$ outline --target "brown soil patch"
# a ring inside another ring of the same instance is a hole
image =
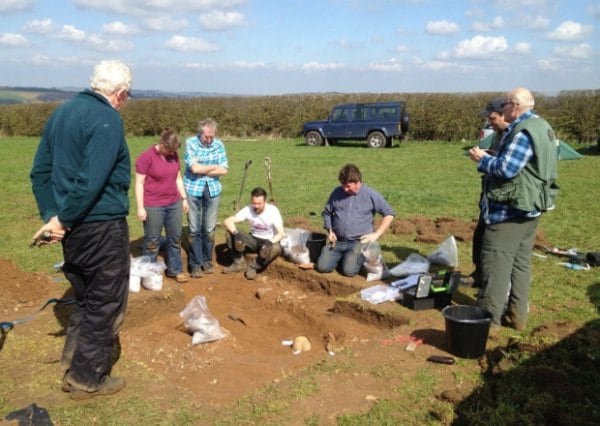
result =
[[[393,234],[410,235],[415,235],[414,242],[431,243],[440,243],[450,236],[454,236],[457,241],[468,242],[472,241],[474,231],[477,224],[477,220],[466,220],[448,217],[440,217],[433,220],[427,217],[421,216],[415,216],[408,218],[396,218],[391,225],[390,229]],[[545,238],[543,231],[538,229],[536,236],[535,247],[541,248],[553,246]]]
[[[304,418],[311,413],[323,420],[323,424],[333,424],[337,415],[368,411],[374,400],[388,397],[390,386],[401,386],[406,377],[429,365],[437,371],[440,390],[447,389],[446,400],[463,398],[469,392],[461,388],[459,397],[453,392],[454,372],[446,367],[426,363],[426,357],[446,353],[444,319],[438,310],[413,311],[395,303],[371,305],[361,300],[357,292],[374,284],[361,277],[351,278],[302,270],[285,259],[279,259],[253,282],[246,281],[242,274],[226,275],[221,273],[222,252],[217,251],[219,263],[214,274],[181,285],[165,277],[162,291],[154,292],[142,289],[140,293],[131,293],[125,324],[120,336],[121,358],[143,367],[161,379],[154,385],[148,385],[148,379],[127,370],[128,385],[123,394],[126,398],[140,392],[159,401],[163,398],[167,408],[176,394],[213,409],[226,406],[270,384],[284,382],[288,378],[333,356],[346,359],[356,367],[349,371],[337,371],[317,376],[319,393],[297,403],[290,414]],[[45,275],[20,271],[10,261],[0,260],[0,275],[8,279],[0,295],[0,321],[6,321],[25,317],[34,312],[50,297],[69,297],[68,286],[60,274]],[[196,294],[205,296],[209,308],[227,334],[220,341],[192,346],[190,335],[183,328],[179,313]],[[45,310],[31,320],[2,335],[0,350],[11,344],[11,332],[33,339],[58,339],[56,347],[62,345],[69,306]],[[43,395],[29,395],[18,387],[1,395],[14,406],[26,406],[34,399],[39,406],[51,407],[56,398],[66,398],[59,392],[60,368],[60,348],[48,353],[28,353],[30,361],[49,366],[55,384]],[[396,233],[417,230],[417,235],[441,235],[440,243],[449,234],[468,240],[467,230],[475,224],[446,218],[428,222],[424,217],[405,221],[395,220],[392,231]],[[311,343],[312,350],[297,355],[281,341],[305,335]],[[3,379],[19,384],[22,372],[17,362],[3,362],[0,356]],[[404,351],[410,334],[422,340],[415,352]],[[378,379],[373,370],[402,372]],[[480,369],[476,363],[466,363],[464,369]],[[117,374],[123,373],[120,360],[115,367]],[[488,350],[498,344],[488,341]],[[299,221],[292,226],[308,227]],[[456,295],[465,301],[470,296]]]

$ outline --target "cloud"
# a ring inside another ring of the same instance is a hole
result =
[[[27,32],[35,33],[40,34],[48,34],[53,33],[57,31],[57,25],[50,19],[44,19],[42,20],[34,20],[29,22],[24,26],[23,30]]]
[[[561,69],[561,64],[559,60],[557,59],[542,59],[537,61],[537,64],[538,68],[544,71],[556,71]]]
[[[341,63],[319,63],[315,61],[311,61],[302,65],[302,70],[309,72],[312,71],[326,71],[337,70],[345,68],[345,64]]]
[[[506,51],[508,47],[507,41],[503,36],[497,37],[486,37],[478,35],[470,39],[461,41],[454,50],[454,56],[458,58],[488,58]]]
[[[368,70],[387,72],[398,72],[403,70],[404,66],[397,58],[392,58],[387,61],[383,62],[371,62],[368,66]]]
[[[459,30],[459,26],[455,23],[444,20],[439,21],[429,21],[426,25],[426,32],[435,35],[449,35],[457,33]]]
[[[83,45],[98,51],[119,52],[133,49],[133,43],[127,41],[111,39],[107,40],[99,34],[88,34],[72,25],[63,25],[61,29],[50,19],[44,19],[42,20],[35,20],[31,21],[25,25],[24,31],[42,35],[52,38]],[[122,32],[127,32],[120,22],[114,22],[103,27],[108,32],[118,33],[119,27]]]
[[[66,40],[78,41],[82,41],[86,39],[85,31],[77,29],[74,25],[63,25],[61,30],[57,37],[58,38]]]
[[[592,52],[592,48],[589,44],[583,43],[576,46],[560,46],[555,48],[554,51],[556,55],[563,57],[577,59],[585,59],[589,58]]]
[[[353,46],[353,44],[349,41],[346,39],[340,39],[336,42],[336,46],[337,46],[343,49],[351,49]]]
[[[182,30],[188,26],[187,20],[183,19],[176,20],[169,17],[149,18],[143,20],[143,24],[144,28],[152,31],[165,32],[176,32]]]
[[[89,9],[132,16],[148,16],[173,13],[175,11],[182,14],[186,14],[209,11],[215,9],[228,10],[246,4],[248,0],[197,0],[193,1],[187,0],[156,0],[152,1],[144,0],[73,0],[73,3],[80,8]]]
[[[98,35],[90,35],[86,40],[86,44],[95,49],[96,50],[108,52],[118,52],[132,50],[134,46],[131,42],[123,40],[114,39],[106,40],[102,37]]]
[[[566,41],[579,40],[584,38],[591,34],[592,30],[592,25],[585,25],[569,20],[570,21],[565,21],[558,26],[555,30],[548,34],[548,38],[555,40]]]
[[[600,3],[596,3],[598,4],[590,5],[587,10],[589,14],[593,17],[597,19],[600,19]]]
[[[26,38],[18,34],[10,33],[0,34],[0,46],[5,47],[15,48],[27,46],[28,42]]]
[[[113,21],[102,26],[103,31],[108,34],[125,35],[134,35],[139,33],[139,27],[132,25],[128,25],[120,21]]]
[[[409,52],[410,50],[410,48],[408,46],[404,45],[399,45],[394,48],[395,53],[396,52],[401,53]]]
[[[504,26],[504,21],[501,16],[497,16],[490,22],[475,22],[471,25],[473,30],[479,32],[486,32],[491,30],[503,28]]]
[[[424,61],[419,60],[415,62],[422,70],[427,71],[439,72],[440,71],[451,71],[457,73],[464,73],[473,72],[479,70],[479,68],[471,65],[461,64],[456,62],[440,60]]]
[[[227,12],[221,11],[215,11],[200,15],[199,19],[198,19],[203,29],[207,31],[223,31],[238,27],[245,23],[244,15],[238,12],[231,11]]]
[[[517,42],[514,48],[515,53],[524,55],[529,53],[531,50],[531,46],[529,43],[525,42]]]
[[[184,65],[185,68],[197,69],[198,70],[214,70],[217,68],[214,64],[204,63],[189,63]]]
[[[5,14],[19,13],[27,10],[32,9],[34,1],[32,0],[3,0],[0,4],[0,13]]]
[[[185,52],[214,52],[219,50],[219,46],[215,44],[206,41],[200,38],[190,37],[186,37],[177,35],[172,37],[165,43],[165,47],[176,51]]]
[[[525,25],[530,29],[536,31],[545,30],[549,28],[550,24],[550,20],[544,16],[538,15],[533,17],[529,16],[524,19]]]
[[[235,61],[234,64],[235,67],[245,69],[253,69],[266,68],[266,64],[263,62],[251,62],[253,63],[242,61]]]

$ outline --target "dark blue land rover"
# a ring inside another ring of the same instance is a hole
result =
[[[327,120],[306,122],[303,126],[302,134],[305,139],[306,144],[311,146],[332,145],[341,140],[366,140],[368,146],[373,148],[392,147],[394,137],[402,140],[408,131],[409,125],[409,119],[404,102],[377,102],[375,103],[361,103],[341,104],[334,107]]]

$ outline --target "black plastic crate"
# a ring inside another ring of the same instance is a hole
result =
[[[413,288],[403,292],[402,305],[408,308],[416,311],[430,309],[442,309],[452,303],[452,293],[443,292],[441,293],[430,293],[429,297],[421,298],[416,298],[414,288]]]

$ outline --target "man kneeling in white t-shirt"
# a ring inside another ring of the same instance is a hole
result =
[[[233,260],[232,264],[224,268],[223,273],[232,273],[245,271],[245,277],[250,280],[254,279],[258,271],[264,270],[268,264],[281,254],[282,250],[279,241],[285,236],[282,217],[277,207],[266,202],[267,194],[263,188],[257,187],[251,191],[251,204],[244,207],[234,215],[225,219],[224,224],[227,230],[227,245],[232,254]],[[250,234],[242,231],[238,231],[235,224],[248,220],[251,229]],[[247,265],[244,256],[244,252],[257,253],[256,257]]]

